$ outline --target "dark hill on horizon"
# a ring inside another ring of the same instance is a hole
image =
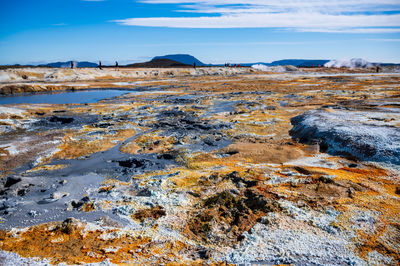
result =
[[[172,60],[185,64],[189,65],[193,65],[193,63],[196,63],[197,66],[205,66],[208,64],[205,64],[193,56],[188,54],[170,54],[172,55],[157,56],[152,59],[152,60],[161,59],[168,59]]]
[[[178,67],[190,67],[193,65],[184,64],[180,62],[168,59],[164,59],[160,58],[161,59],[154,59],[148,62],[140,63],[136,63],[127,65],[126,67],[149,68],[159,68]]]

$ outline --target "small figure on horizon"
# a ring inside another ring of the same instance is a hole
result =
[[[379,73],[380,71],[380,66],[378,66],[380,65],[376,66],[376,73]]]
[[[194,62],[193,65],[194,69],[196,69],[196,62]]]
[[[99,62],[98,67],[101,71],[102,69],[102,64],[100,60]]]
[[[115,61],[115,65],[116,71],[119,71],[118,66],[119,68],[118,61]]]
[[[70,61],[70,68],[73,69],[74,68],[74,64],[73,61]]]

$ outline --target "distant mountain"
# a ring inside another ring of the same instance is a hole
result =
[[[283,60],[274,61],[268,65],[271,66],[290,65],[292,65],[298,67],[305,67],[318,66],[322,66],[326,63],[330,61],[331,60],[317,60],[297,59],[285,59]]]
[[[173,55],[157,56],[155,57],[151,60],[160,59],[168,59],[172,60],[185,64],[189,65],[193,65],[193,63],[196,63],[197,66],[203,66],[207,65],[200,61],[196,58],[195,57],[188,54],[171,54]]]
[[[305,67],[322,66],[326,63],[330,61],[331,60],[324,60],[296,59],[286,59],[282,60],[274,61],[270,63],[259,62],[253,63],[245,63],[240,65],[245,66],[250,66],[256,64],[262,64],[268,66],[279,66],[292,65],[298,67]]]
[[[39,65],[39,66],[44,67],[64,68],[69,68],[71,64],[70,61],[66,61],[68,62],[54,62],[46,64]],[[78,62],[74,61],[74,67],[97,67],[98,65],[99,64],[95,63],[84,61]]]
[[[131,64],[126,66],[127,67],[147,68],[159,68],[178,67],[190,67],[193,65],[184,64],[180,62],[168,59],[162,58],[158,58],[160,59],[154,59],[148,62]]]

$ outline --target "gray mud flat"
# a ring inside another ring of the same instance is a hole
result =
[[[232,127],[227,123],[216,123],[209,120],[205,117],[200,118],[193,112],[182,111],[179,106],[197,106],[203,98],[194,94],[184,96],[164,95],[164,105],[155,108],[151,105],[140,108],[134,112],[123,113],[113,116],[86,114],[77,115],[70,112],[70,106],[65,106],[49,114],[37,113],[38,118],[26,130],[33,132],[44,132],[70,130],[78,130],[87,125],[93,126],[101,131],[91,131],[87,136],[93,136],[112,133],[116,124],[126,121],[138,121],[140,125],[150,128],[124,140],[110,149],[76,159],[55,159],[47,165],[62,165],[66,168],[51,171],[43,170],[32,172],[27,172],[32,166],[34,162],[29,162],[15,169],[13,174],[1,179],[0,188],[0,210],[3,220],[0,225],[0,229],[10,229],[14,227],[24,227],[53,221],[57,221],[72,217],[87,221],[93,221],[106,215],[121,223],[126,223],[113,211],[96,210],[89,212],[83,212],[80,208],[86,203],[107,198],[109,194],[97,192],[105,180],[112,179],[127,182],[132,182],[132,187],[136,187],[138,194],[146,194],[135,181],[134,176],[148,172],[165,169],[178,164],[175,160],[178,153],[205,151],[209,152],[223,148],[233,142],[220,131]],[[161,153],[127,154],[120,151],[121,147],[140,136],[156,130],[161,131],[163,136],[173,136],[177,141],[171,151],[167,153]],[[227,98],[226,103],[219,106],[214,105],[204,110],[214,113],[229,111],[234,111],[237,101],[230,102]],[[116,98],[104,100],[108,103],[119,102]],[[143,101],[153,102],[154,98],[144,98]],[[142,117],[152,117],[152,119],[142,119]],[[125,99],[125,94],[119,99]],[[160,90],[156,88],[149,91]]]
[[[383,122],[388,118],[398,116],[400,115],[400,109],[385,110],[375,109],[366,111],[356,110],[337,109],[332,111],[318,110],[308,111],[301,115],[290,119],[293,126],[290,132],[291,135],[302,143],[311,144],[319,144],[321,151],[336,155],[343,155],[352,157],[358,160],[365,160],[395,164],[400,166],[400,129]]]

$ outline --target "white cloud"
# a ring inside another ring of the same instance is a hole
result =
[[[354,28],[369,27],[400,27],[400,14],[390,15],[336,15],[316,13],[299,12],[297,13],[267,13],[224,15],[216,17],[203,16],[201,17],[173,17],[134,18],[115,21],[125,26],[126,25],[161,27],[188,28],[250,28],[277,28],[328,29],[332,29],[348,27]]]
[[[400,42],[400,39],[369,39],[367,40],[371,41],[386,42]]]
[[[400,32],[400,14],[386,14],[382,11],[400,11],[400,5],[399,0],[380,0],[378,4],[376,0],[302,0],[201,0],[197,1],[191,0],[141,0],[142,3],[153,4],[177,4],[179,8],[178,12],[210,14],[214,15],[171,17],[130,18],[113,21],[122,25],[135,26],[186,28],[287,28],[299,31],[324,32],[346,32],[361,33],[394,32]]]
[[[398,33],[400,32],[400,28],[354,28],[348,27],[350,28],[300,28],[296,29],[296,31],[303,32],[316,32],[335,33],[362,33],[360,34],[367,33]]]

